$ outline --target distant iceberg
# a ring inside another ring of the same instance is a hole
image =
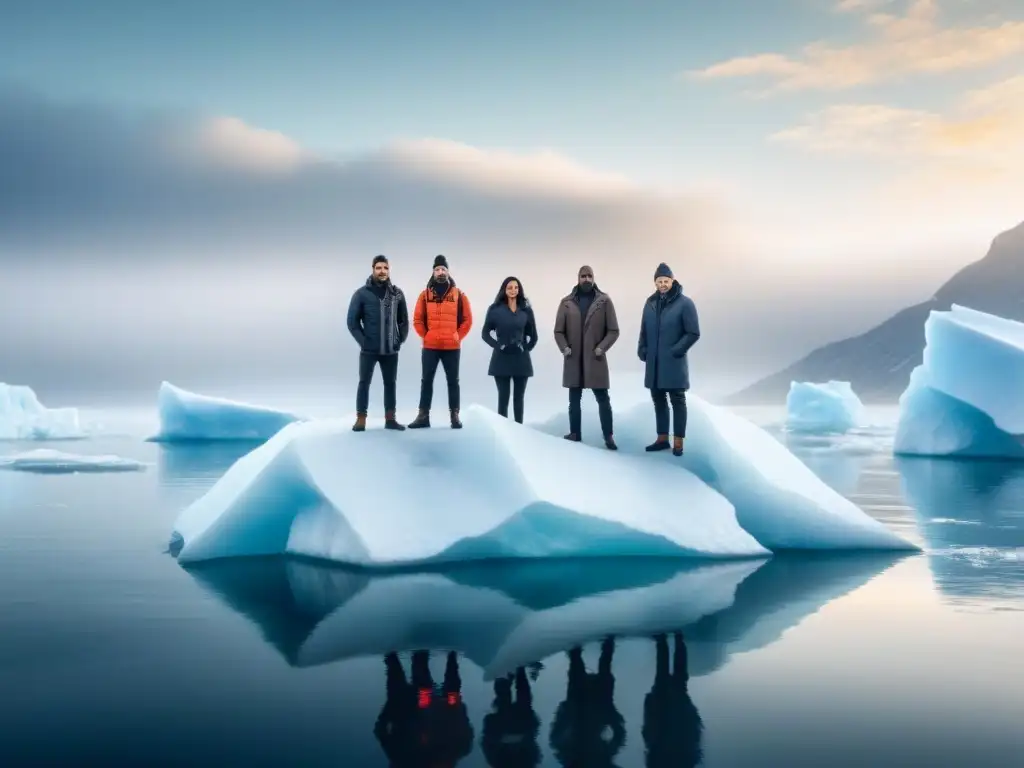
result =
[[[822,434],[842,434],[864,424],[865,416],[863,404],[853,390],[849,381],[830,381],[822,383],[792,381],[786,403],[787,413],[786,426],[789,431]]]
[[[175,525],[172,546],[183,563],[233,556],[297,554],[361,566],[405,565],[483,559],[635,555],[707,558],[763,557],[769,552],[738,524],[732,504],[688,471],[646,458],[591,451],[501,417],[478,405],[464,411],[464,429],[399,434],[379,429],[357,434],[339,420],[289,425],[262,446],[239,459],[207,493],[182,512]]]
[[[260,634],[291,666],[308,667],[344,660],[417,650],[454,650],[466,656],[491,679],[559,652],[608,637],[645,638],[660,632],[684,631],[692,676],[706,675],[722,667],[733,655],[766,647],[830,602],[860,587],[896,562],[899,554],[778,556],[765,561],[714,563],[666,559],[547,561],[463,564],[439,571],[381,575],[284,558],[252,558],[203,563],[187,568],[197,581],[259,627]]]
[[[1024,459],[1024,324],[953,304],[951,311],[931,311],[924,327],[925,343],[922,364],[913,370],[908,387],[900,397],[900,412],[894,446],[897,455]]]
[[[11,385],[0,382],[0,440],[56,440],[79,439],[87,437],[81,426],[78,409],[74,408],[48,408],[41,404],[34,390],[30,387],[22,385]]]
[[[149,440],[157,442],[226,441],[263,441],[269,439],[286,426],[303,419],[297,415],[283,411],[256,405],[194,393],[175,386],[165,381],[161,385],[158,392],[159,432]]]
[[[0,456],[0,469],[47,474],[90,473],[141,471],[147,467],[145,463],[113,455],[87,455],[70,453],[49,449],[39,449],[22,453]]]
[[[660,464],[690,471],[733,503],[739,524],[763,546],[773,551],[793,549],[824,550],[915,550],[919,549],[873,518],[823,482],[801,460],[763,429],[730,411],[710,404],[688,391],[688,422],[684,456],[677,458],[667,452],[643,456],[652,466]],[[654,439],[654,415],[651,403],[642,403],[615,414],[615,434],[621,452],[643,454],[643,446]],[[595,446],[602,445],[596,407],[584,411],[583,440]],[[565,432],[566,416],[559,413],[537,428],[555,436]]]

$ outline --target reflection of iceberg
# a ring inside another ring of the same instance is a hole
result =
[[[167,443],[160,446],[158,457],[158,472],[161,485],[199,487],[206,490],[239,459],[259,446],[261,441],[217,441],[211,442]]]
[[[1017,601],[1024,592],[1024,465],[1013,461],[988,461],[966,462],[920,458],[903,458],[896,461],[908,502],[917,512],[920,528],[929,550],[929,563],[937,585],[947,595],[967,601],[1010,598]]]
[[[374,575],[284,558],[252,558],[203,563],[188,569],[197,580],[259,626],[264,637],[291,665],[305,667],[339,660],[423,648],[460,651],[492,677],[558,652],[611,635],[628,637],[686,628],[688,643],[694,639],[693,669],[702,674],[720,666],[731,653],[746,651],[774,642],[783,631],[888,567],[896,555],[864,555],[826,558],[787,556],[762,562],[749,561],[695,565],[673,560],[597,560],[456,566],[443,571]]]
[[[809,550],[913,550],[917,549],[827,485],[772,435],[743,417],[688,393],[688,422],[684,457],[644,454],[643,446],[651,441],[654,422],[652,406],[647,402],[615,414],[615,434],[622,453],[641,453],[650,464],[661,464],[689,470],[733,503],[739,524],[765,547],[773,551],[792,549]],[[594,408],[587,410],[583,418],[583,440],[600,446],[600,430]],[[538,426],[541,431],[559,436],[565,431],[565,416],[557,415]]]
[[[260,441],[268,439],[289,424],[301,420],[297,415],[271,408],[215,397],[197,394],[177,387],[167,382],[162,382],[158,393],[159,431],[151,440],[157,442],[221,441],[226,440]]]
[[[797,439],[793,436],[786,436],[786,446],[823,481],[840,494],[849,497],[857,491],[861,475],[870,455],[874,452],[874,446],[870,443],[859,441],[854,442],[847,437],[837,440],[819,440]]]
[[[464,430],[428,430],[399,434],[381,429],[358,433],[336,421],[293,424],[234,464],[205,495],[183,511],[174,526],[182,563],[236,556],[295,554],[363,566],[377,566],[477,559],[629,555],[665,555],[704,558],[762,556],[769,553],[738,525],[732,505],[693,474],[662,463],[604,452],[580,452],[576,446],[525,427],[476,405],[464,412]],[[432,504],[428,515],[415,512],[424,504],[424,488],[444,487],[443,503]],[[568,483],[566,478],[600,478],[600,482]]]
[[[931,311],[924,328],[925,344],[922,363],[912,371],[910,382],[900,398],[900,412],[894,447],[896,455],[953,456],[964,458],[1024,458],[1024,402],[1020,394],[1024,378],[1024,324],[954,304],[949,311]]]

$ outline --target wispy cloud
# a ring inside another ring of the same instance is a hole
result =
[[[757,78],[770,82],[765,93],[800,90],[838,90],[873,84],[910,75],[938,74],[984,67],[1024,53],[1024,21],[1009,20],[999,23],[959,27],[941,25],[935,0],[911,0],[903,15],[878,12],[877,7],[884,4],[875,0],[844,0],[837,5],[838,10],[865,12],[862,17],[868,33],[866,40],[845,46],[824,40],[811,43],[795,54],[768,52],[725,60],[689,74],[704,79]]]

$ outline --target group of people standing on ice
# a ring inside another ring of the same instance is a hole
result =
[[[445,255],[435,257],[431,277],[416,299],[411,318],[404,292],[391,282],[388,258],[379,254],[372,261],[372,274],[352,296],[347,317],[348,329],[360,346],[355,432],[365,431],[371,379],[379,365],[384,389],[385,429],[406,430],[396,419],[398,353],[408,338],[410,322],[422,341],[422,377],[418,414],[407,428],[429,428],[437,367],[442,367],[446,379],[450,427],[461,428],[459,370],[461,346],[475,324],[470,301],[451,276]],[[667,265],[662,262],[654,273],[655,292],[644,302],[637,349],[638,358],[645,363],[645,386],[650,390],[654,406],[657,438],[645,449],[649,451],[670,450],[681,457],[687,422],[686,392],[689,388],[688,351],[700,338],[697,309]],[[617,450],[613,429],[608,353],[621,334],[612,297],[597,287],[593,268],[584,265],[578,270],[576,286],[559,302],[554,325],[554,339],[564,359],[562,385],[569,390],[569,430],[564,439],[580,442],[582,390],[591,389],[597,402],[602,435],[608,450]],[[507,418],[510,401],[515,421],[523,423],[527,381],[534,375],[531,354],[539,339],[534,312],[518,277],[506,277],[487,311],[481,330],[482,339],[493,349],[488,371],[497,384],[499,414]]]

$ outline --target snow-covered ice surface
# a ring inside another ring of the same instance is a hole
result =
[[[158,393],[159,432],[149,440],[159,442],[213,441],[260,441],[269,439],[287,425],[302,420],[300,416],[283,411],[252,404],[190,392],[163,381]]]
[[[610,636],[625,638],[682,630],[686,636],[690,675],[705,675],[722,667],[733,654],[752,651],[770,644],[831,601],[863,585],[898,561],[898,554],[777,556],[767,560],[714,563],[677,560],[590,560],[463,564],[436,571],[379,575],[286,558],[252,558],[203,563],[188,568],[196,580],[258,626],[261,634],[291,666],[308,667],[346,659],[422,649],[454,650],[466,655],[489,679],[567,649]]]
[[[47,408],[39,400],[34,390],[30,387],[22,385],[12,385],[0,382],[0,440],[64,440],[85,438],[86,434],[80,423],[79,411],[75,408]]]
[[[893,452],[899,455],[942,456],[969,458],[1003,458],[1024,459],[1024,324],[953,304],[950,311],[932,311],[925,323],[924,331],[926,344],[921,365],[912,372],[910,382],[900,399],[900,415]]]
[[[71,453],[50,449],[38,449],[26,452],[0,456],[0,469],[49,474],[122,472],[144,470],[147,465],[142,462],[114,455],[90,455]]]
[[[708,403],[689,391],[687,432],[684,457],[674,457],[668,451],[647,455],[642,448],[655,438],[654,411],[650,401],[615,412],[614,432],[621,454],[640,454],[652,465],[665,464],[678,471],[689,470],[732,502],[740,525],[765,547],[773,551],[790,549],[831,550],[917,550],[916,546],[883,525],[817,477],[809,467],[764,429],[731,411]],[[584,403],[582,439],[591,446],[577,446],[589,453],[603,445],[596,408]],[[555,436],[567,432],[567,416],[561,413],[538,425],[539,429]]]
[[[764,556],[769,553],[738,525],[732,504],[690,472],[642,457],[591,451],[501,417],[478,405],[464,411],[463,430],[437,429],[399,433],[376,429],[354,434],[349,423],[333,420],[289,425],[263,445],[239,459],[207,493],[183,511],[175,524],[171,547],[185,563],[224,557],[291,553],[362,566],[387,566],[483,559],[632,555],[718,558]]]
[[[830,381],[821,383],[792,381],[786,402],[786,423],[788,431],[823,434],[832,433],[842,434],[865,423],[865,408],[848,381]]]

